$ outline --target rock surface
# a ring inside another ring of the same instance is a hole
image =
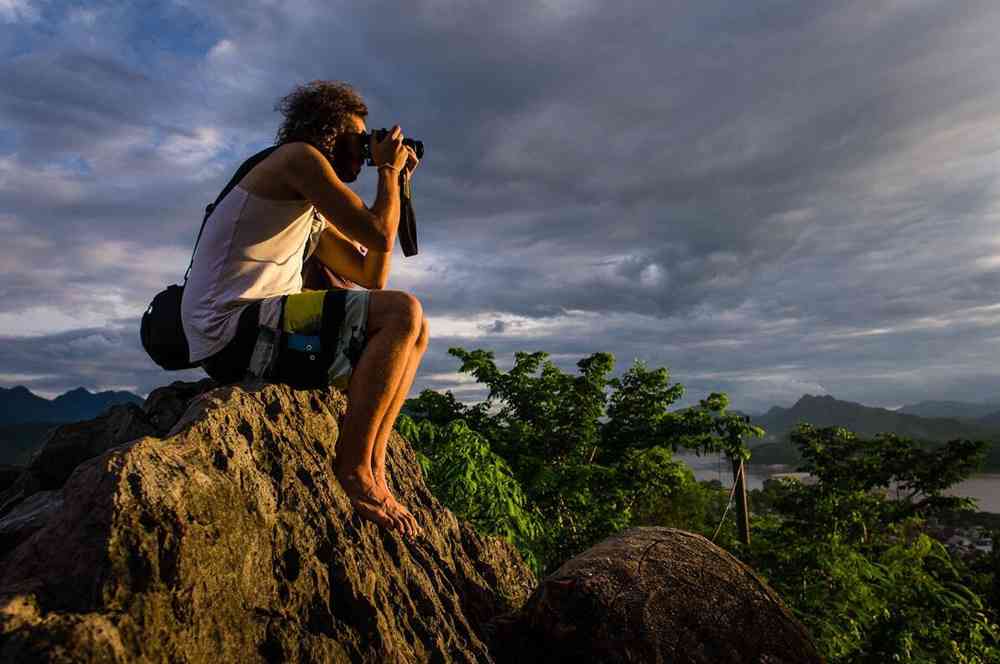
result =
[[[705,664],[809,664],[822,662],[804,627],[792,617],[776,594],[750,568],[702,536],[672,528],[633,528],[608,539],[562,565],[557,571],[545,578],[514,619],[498,621],[496,643],[506,645],[505,652],[493,651],[500,658],[525,664],[565,662]]]
[[[0,661],[36,662],[492,662],[485,641],[491,619],[519,608],[535,583],[516,550],[499,539],[481,537],[441,506],[426,488],[413,449],[393,431],[387,456],[390,487],[421,523],[425,536],[413,543],[357,517],[332,473],[339,419],[346,409],[346,398],[337,390],[296,390],[283,385],[245,383],[219,387],[210,381],[175,384],[152,392],[141,410],[128,407],[54,435],[30,467],[0,498],[0,606]]]

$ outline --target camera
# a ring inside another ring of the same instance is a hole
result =
[[[382,127],[381,129],[375,129],[363,136],[361,140],[362,154],[368,166],[374,166],[375,164],[371,151],[372,140],[379,142],[383,141],[391,131]],[[410,138],[404,138],[401,144],[413,148],[418,159],[422,159],[424,152],[422,141],[417,140]]]

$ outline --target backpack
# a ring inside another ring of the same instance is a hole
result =
[[[156,364],[168,371],[184,370],[196,367],[200,364],[190,362],[189,346],[183,329],[181,311],[183,291],[193,265],[194,253],[185,275],[183,285],[173,284],[156,294],[141,319],[140,336],[143,347]],[[207,221],[216,206],[242,179],[254,166],[280,146],[274,145],[259,152],[244,162],[214,202],[206,207],[205,215],[195,243],[195,251]]]

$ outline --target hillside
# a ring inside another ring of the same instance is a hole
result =
[[[925,401],[914,404],[905,405],[895,412],[902,414],[913,415],[928,418],[952,418],[962,420],[977,420],[986,416],[1000,413],[1000,403],[987,404],[983,403],[972,403],[942,400],[943,401]]]
[[[925,443],[929,446],[960,438],[975,440],[1000,441],[1000,427],[987,427],[973,420],[962,420],[954,417],[946,418],[923,417],[880,408],[869,407],[858,403],[838,400],[831,396],[804,395],[792,408],[774,407],[764,415],[752,420],[753,424],[763,427],[767,433],[764,438],[750,441],[753,452],[752,462],[759,464],[797,465],[802,460],[799,452],[791,443],[788,435],[799,422],[806,422],[817,427],[841,426],[864,438],[874,437],[877,433],[892,433]],[[983,471],[988,472],[1000,471],[1000,445],[994,444],[987,457]],[[959,402],[923,402],[941,404],[955,404]],[[973,404],[958,404],[963,407]],[[973,409],[965,411],[975,414]]]
[[[41,446],[46,436],[57,424],[50,422],[34,422],[28,423],[0,425],[0,465],[11,465],[22,466],[27,464],[32,453]]]
[[[930,418],[907,414],[882,408],[869,407],[858,403],[838,400],[829,395],[823,396],[804,395],[791,408],[773,407],[764,415],[753,419],[752,423],[765,429],[767,434],[758,444],[782,442],[800,421],[819,427],[842,426],[864,437],[871,437],[878,433],[890,432],[919,441],[945,441],[957,438],[979,439],[986,440],[1000,439],[1000,427],[989,427],[955,418]]]

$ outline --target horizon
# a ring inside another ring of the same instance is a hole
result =
[[[903,407],[920,405],[920,402],[890,406],[875,405],[852,401],[827,394],[804,394],[789,404],[773,404],[763,411],[752,411],[736,407],[731,405],[726,411],[739,411],[753,415],[764,415],[774,406],[787,409],[792,407],[800,400],[805,397],[822,397],[829,396],[838,401],[848,402],[871,408],[880,408],[892,411],[897,411]],[[81,385],[59,393],[48,393],[36,392],[23,385],[0,385],[0,389],[9,390],[19,387],[26,389],[36,396],[52,401],[61,396],[74,391],[82,390],[92,394],[98,394],[104,392],[129,392],[144,399],[148,397],[148,393],[142,394],[126,389],[107,389],[93,390]],[[1000,410],[1000,399],[994,404],[989,401],[973,402],[955,402],[955,400],[945,399],[941,400],[924,400],[929,402],[933,401],[952,402],[976,406],[997,405]],[[456,396],[457,400],[465,406],[476,405],[480,401],[463,401]],[[673,410],[679,410],[686,407],[677,406]]]
[[[506,372],[516,351],[546,351],[563,372],[594,352],[613,352],[619,377],[636,357],[685,386],[679,409],[719,391],[728,394],[731,409],[755,413],[816,393],[867,405],[949,400],[973,403],[1000,390],[1000,372],[994,362],[1000,307],[1000,240],[995,239],[1000,159],[1000,82],[995,75],[1000,4],[979,1],[957,4],[839,2],[666,5],[650,2],[621,8],[579,4],[486,5],[445,12],[431,3],[414,3],[399,15],[368,5],[331,8],[314,0],[292,3],[153,3],[143,7],[16,0],[0,6],[5,96],[0,99],[0,213],[3,308],[0,312],[0,383],[56,396],[77,385],[144,394],[161,385],[206,377],[202,371],[163,372],[146,356],[138,340],[139,317],[158,290],[183,279],[204,210],[243,159],[272,142],[280,118],[273,105],[297,83],[326,78],[352,83],[369,105],[368,128],[400,126],[427,148],[412,184],[422,252],[408,259],[396,248],[388,288],[414,293],[430,320],[430,344],[409,396],[431,388],[473,402],[487,393],[459,368],[448,347],[489,348]],[[350,187],[368,204],[374,197],[374,175],[367,168]]]

